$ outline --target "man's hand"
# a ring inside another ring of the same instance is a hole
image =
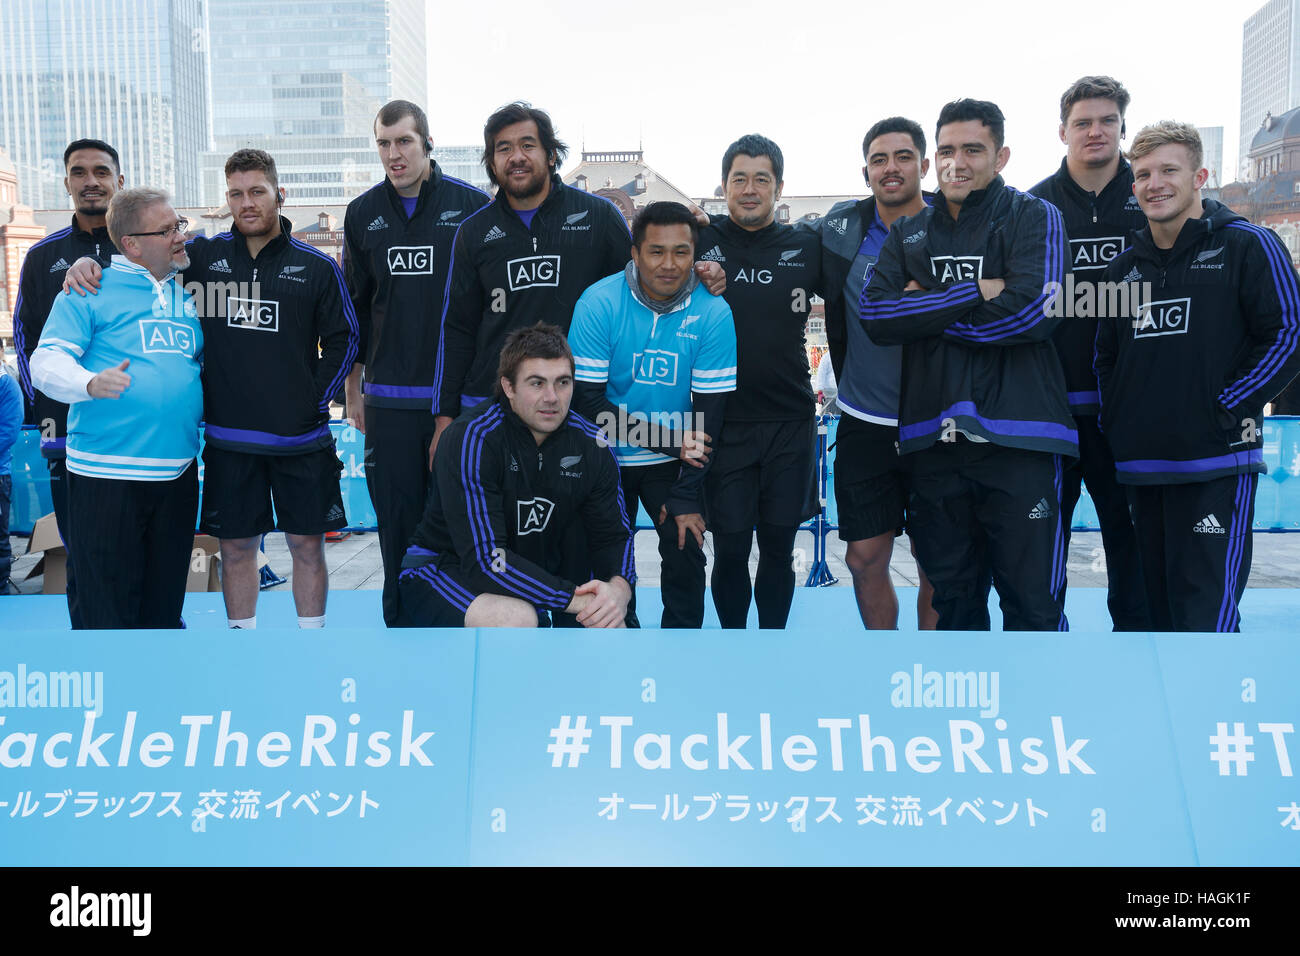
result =
[[[69,294],[74,290],[82,297],[88,292],[97,296],[100,285],[102,270],[98,262],[91,257],[81,257],[66,272],[62,288],[65,294]]]
[[[683,463],[696,468],[701,468],[708,462],[711,451],[711,437],[703,431],[691,431],[687,430],[682,435],[679,458]]]
[[[711,294],[719,296],[725,292],[726,286],[726,279],[725,272],[719,263],[712,261],[700,261],[695,263],[695,270],[700,280]]]
[[[580,596],[589,595],[589,601],[577,614],[578,622],[587,628],[610,628],[624,626],[627,606],[631,596],[631,587],[621,576],[615,576],[608,582],[594,579],[578,587],[575,591],[570,607],[572,608]]]
[[[442,415],[435,416],[435,432],[429,448],[428,463],[430,473],[433,469],[434,455],[440,439],[443,433],[453,420],[450,416]]]
[[[693,215],[698,225],[702,228],[709,226],[711,222],[709,215],[700,207],[694,203],[688,201],[688,209]]]
[[[126,359],[114,368],[107,369],[95,375],[87,384],[87,393],[93,398],[104,398],[117,399],[131,383],[131,378],[125,371],[130,363],[130,359]]]
[[[363,367],[357,363],[345,380],[345,399],[347,420],[361,433],[365,434],[364,405],[361,386]]]
[[[1005,281],[999,278],[994,278],[990,279],[979,279],[978,281],[982,297],[987,301],[995,298],[1003,292],[1006,286]]]
[[[924,287],[916,280],[912,279],[905,285],[903,290],[904,292],[921,291],[925,291]]]
[[[688,531],[694,536],[699,547],[703,550],[703,533],[705,529],[705,523],[701,514],[697,513],[673,515],[677,528],[678,550],[684,550],[686,535]],[[667,519],[667,507],[662,505],[656,524],[662,525]]]

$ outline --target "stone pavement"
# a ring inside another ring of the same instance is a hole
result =
[[[326,543],[331,590],[380,589],[384,580],[376,533],[354,533],[342,541]],[[1291,588],[1300,586],[1300,533],[1259,533],[1254,534],[1254,556],[1248,587]],[[1106,582],[1100,532],[1074,532],[1071,539],[1067,578],[1071,587],[1104,587]],[[659,587],[659,561],[656,538],[647,530],[636,536],[636,559],[639,578],[646,587]],[[917,586],[917,572],[906,535],[896,540],[890,572],[897,587]],[[12,580],[23,594],[40,593],[40,577],[21,581],[39,557],[25,555],[27,538],[11,538],[15,556]],[[288,581],[272,590],[289,591],[293,568],[283,534],[273,533],[266,538],[266,551],[271,568]],[[844,560],[845,546],[833,531],[828,540],[827,568],[837,580],[836,586],[849,586],[852,582]],[[803,586],[813,554],[813,535],[802,531],[796,538],[795,568],[797,584]],[[711,536],[706,535],[706,554],[711,568],[712,561]],[[751,552],[751,573],[757,568],[757,549]]]

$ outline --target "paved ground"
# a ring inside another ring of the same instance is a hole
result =
[[[326,544],[331,590],[380,589],[383,578],[376,533],[355,533],[341,541]],[[1254,556],[1248,587],[1289,588],[1300,586],[1300,533],[1255,533]],[[1068,567],[1069,587],[1105,587],[1104,559],[1099,532],[1077,532],[1072,535]],[[659,586],[659,562],[656,539],[648,532],[639,532],[636,541],[637,571],[641,581],[650,588]],[[42,578],[23,579],[39,557],[26,554],[27,538],[11,538],[15,559],[12,580],[22,593],[40,593]],[[896,539],[891,571],[896,586],[915,586],[917,582],[916,565],[910,553],[907,537]],[[292,566],[283,535],[274,532],[266,537],[266,551],[271,568],[287,579],[292,580]],[[833,531],[828,540],[827,566],[839,586],[849,586],[850,576],[844,561],[844,545]],[[813,558],[813,535],[801,531],[796,541],[795,564],[798,584],[803,585]],[[757,566],[757,550],[751,552],[751,573]],[[706,549],[711,567],[711,538],[706,534]],[[288,591],[289,583],[276,587]]]

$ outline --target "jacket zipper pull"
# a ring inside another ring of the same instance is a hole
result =
[[[255,265],[252,276],[252,281],[256,282],[257,280],[257,268]]]
[[[538,454],[538,468],[539,472],[543,469],[543,456],[539,449]]]
[[[537,253],[537,237],[532,237],[533,251]]]

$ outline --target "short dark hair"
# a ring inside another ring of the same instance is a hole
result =
[[[690,227],[692,247],[698,244],[699,226],[694,215],[681,203],[670,201],[651,202],[638,211],[633,221],[631,233],[633,247],[640,248],[648,227],[652,225],[660,226],[681,224]]]
[[[573,356],[564,334],[559,327],[539,322],[534,325],[517,329],[508,335],[503,345],[499,360],[496,387],[496,396],[503,399],[505,395],[500,383],[502,378],[515,384],[519,367],[525,360],[534,358],[547,359],[563,358],[568,360],[572,372],[574,368]]]
[[[413,102],[399,99],[388,102],[377,113],[373,126],[391,126],[408,116],[413,118],[416,132],[420,136],[425,156],[432,152],[428,119],[424,110]]]
[[[725,183],[729,177],[731,167],[737,154],[757,158],[766,156],[770,160],[776,181],[781,182],[783,178],[783,155],[778,145],[771,140],[759,134],[748,134],[739,138],[728,147],[722,161],[722,181]]]
[[[989,129],[996,150],[1000,150],[1004,143],[1004,128],[1005,118],[999,107],[994,102],[963,98],[948,103],[942,108],[936,126],[936,140],[939,132],[947,124],[976,120]]]
[[[79,150],[90,149],[101,151],[109,155],[112,160],[115,170],[120,176],[121,170],[119,154],[115,148],[102,140],[83,138],[71,142],[66,148],[63,155],[63,163],[66,170],[71,154]]]
[[[275,162],[268,152],[258,149],[246,148],[235,151],[227,160],[224,166],[224,174],[227,178],[234,172],[259,171],[264,173],[273,189],[278,190],[278,179]]]
[[[551,170],[557,170],[567,155],[570,147],[557,137],[552,121],[548,113],[523,101],[516,101],[499,108],[489,116],[484,127],[484,150],[482,158],[488,177],[493,185],[500,185],[496,179],[492,163],[496,136],[506,127],[531,120],[536,123],[540,142],[548,156]]]
[[[1074,82],[1061,96],[1060,105],[1060,115],[1062,124],[1066,122],[1070,111],[1074,104],[1085,99],[1103,99],[1112,101],[1116,104],[1122,120],[1131,98],[1129,93],[1120,81],[1105,75],[1083,76]]]
[[[867,132],[863,141],[862,148],[864,160],[868,159],[868,153],[871,142],[883,135],[891,133],[902,133],[910,135],[920,156],[924,158],[926,147],[926,139],[921,126],[916,122],[901,116],[896,116],[883,119],[875,123]]]

